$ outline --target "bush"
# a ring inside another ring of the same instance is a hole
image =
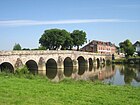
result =
[[[10,68],[3,68],[5,69],[1,69],[0,72],[3,72],[8,74],[9,73],[13,73],[15,71],[8,69]]]
[[[10,70],[5,69],[2,71],[0,71],[0,76],[5,76],[6,78],[14,76],[12,75],[14,74],[8,71]]]
[[[23,74],[29,74],[29,69],[28,71],[27,65],[26,67],[25,65],[21,67],[16,69],[15,73],[20,75]]]
[[[121,59],[116,59],[112,62],[118,64],[123,64],[127,63],[127,59],[125,58],[119,58]]]

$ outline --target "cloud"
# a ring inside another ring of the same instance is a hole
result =
[[[138,4],[126,4],[124,5],[119,5],[119,7],[126,8],[140,8],[140,5]]]
[[[140,22],[139,20],[130,20],[116,19],[79,19],[75,20],[64,20],[50,21],[43,21],[29,20],[8,20],[0,21],[0,26],[27,26],[34,25],[32,26],[37,25],[44,25],[59,24],[57,25],[62,24],[78,24],[82,23],[80,24],[85,23],[115,23],[130,22]]]

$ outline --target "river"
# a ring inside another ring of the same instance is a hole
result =
[[[64,69],[64,73],[61,72],[61,70],[51,69],[53,68],[48,69],[47,72],[47,77],[53,81],[59,81],[65,78],[71,78],[77,80],[87,80],[94,81],[98,80],[108,84],[117,85],[125,85],[140,86],[140,66],[138,65],[102,65],[98,66],[91,66],[89,67],[90,68],[82,67],[78,69],[74,69],[71,67],[67,67]]]

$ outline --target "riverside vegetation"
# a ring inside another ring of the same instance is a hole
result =
[[[60,83],[53,82],[42,76],[35,76],[27,73],[22,75],[23,74],[19,71],[25,71],[22,69],[18,69],[18,73],[15,74],[5,73],[0,72],[0,105],[140,105],[140,87],[124,86],[116,86],[104,84],[100,82],[96,81],[96,82],[85,81],[79,80],[65,79],[59,82]]]
[[[140,64],[140,57],[138,56],[134,57],[123,58],[112,60],[112,63],[119,64],[134,64],[134,63],[133,59],[134,60],[138,59],[137,60],[135,63],[136,64]],[[131,60],[129,63],[130,58]]]

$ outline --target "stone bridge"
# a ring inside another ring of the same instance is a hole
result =
[[[107,59],[111,59],[111,55],[105,55],[94,53],[87,52],[73,51],[61,50],[55,51],[49,50],[51,51],[0,51],[0,69],[1,71],[5,69],[7,69],[11,72],[15,72],[16,68],[23,67],[21,66],[25,65],[27,66],[29,70],[33,70],[38,72],[39,73],[46,73],[48,67],[49,68],[56,68],[59,70],[60,68],[63,73],[65,67],[70,67],[77,68],[85,66],[86,66],[88,69],[89,65],[105,63]]]

